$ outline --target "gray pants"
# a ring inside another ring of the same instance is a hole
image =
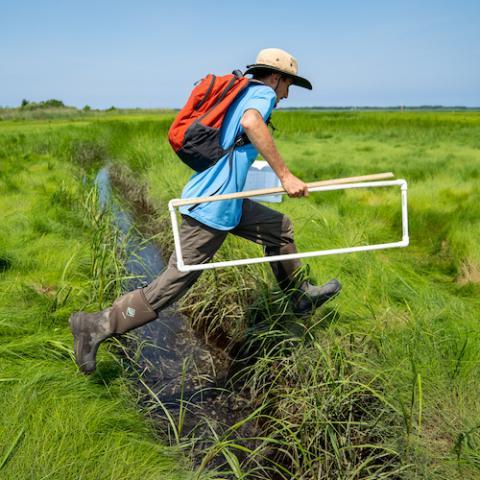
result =
[[[242,215],[239,225],[232,230],[224,231],[211,228],[188,216],[183,216],[183,220],[180,230],[180,239],[185,264],[197,264],[209,262],[220,247],[229,233],[248,239],[264,246],[266,255],[286,254],[296,252],[293,235],[293,227],[289,218],[283,214],[251,200],[244,199]],[[147,301],[154,310],[158,311],[168,306],[183,296],[200,275],[201,271],[187,272],[180,272],[176,266],[176,256],[175,251],[170,258],[166,269],[151,283],[143,289]],[[289,260],[285,261],[269,263],[281,287],[286,291],[294,280],[295,275],[301,265],[300,260]]]

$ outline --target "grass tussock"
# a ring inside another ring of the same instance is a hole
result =
[[[256,409],[248,421],[256,424],[257,436],[246,439],[238,436],[239,424],[229,429],[206,453],[205,460],[216,447],[223,454],[230,468],[238,461],[239,470],[248,478],[309,479],[354,478],[397,478],[410,466],[402,465],[398,447],[385,441],[397,427],[392,419],[401,414],[385,395],[385,379],[366,357],[373,343],[363,336],[342,337],[335,334],[319,335],[310,330],[302,337],[296,337],[286,331],[280,323],[273,328],[270,324],[261,334],[258,326],[250,338],[250,354],[255,343],[254,362],[239,371],[233,381],[241,384],[245,396],[255,399]],[[241,454],[246,450],[251,453],[246,457]],[[400,428],[397,433],[402,436]]]
[[[271,399],[269,411],[270,419],[266,421],[265,436],[269,439],[265,442],[272,452],[270,460],[284,467],[284,478],[289,478],[287,472],[294,472],[299,478],[379,478],[394,478],[400,470],[398,451],[384,442],[392,433],[389,419],[395,416],[395,409],[384,396],[382,379],[375,376],[379,373],[372,372],[361,353],[365,353],[357,344],[355,354],[349,346],[342,345],[342,339],[323,339],[323,345],[319,342],[296,349],[291,355],[278,358],[272,365],[264,364],[268,369],[266,375],[273,377],[269,383],[267,378],[264,385],[271,385],[268,394]]]

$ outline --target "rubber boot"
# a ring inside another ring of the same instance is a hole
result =
[[[74,339],[74,352],[77,365],[83,373],[93,373],[96,368],[96,353],[101,342],[116,334],[121,334],[138,327],[158,317],[146,300],[142,289],[137,289],[118,298],[111,307],[96,313],[77,312],[71,315],[69,322]]]
[[[299,259],[294,259],[275,262],[271,262],[270,265],[277,280],[284,293],[289,297],[293,312],[298,316],[306,316],[311,314],[319,307],[327,301],[337,295],[341,289],[341,285],[339,281],[334,279],[319,287],[310,283],[305,279],[306,274]],[[295,244],[291,243],[278,247],[266,247],[265,250],[266,255],[292,254],[297,252]]]
[[[305,316],[310,315],[319,307],[339,293],[342,287],[339,281],[334,278],[327,283],[321,286],[317,286],[313,285],[308,282],[303,282],[299,288],[291,297],[292,311],[298,316]]]

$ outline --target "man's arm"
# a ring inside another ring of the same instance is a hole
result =
[[[249,109],[243,115],[241,121],[241,125],[244,129],[249,139],[266,161],[267,161],[281,181],[283,187],[290,197],[300,197],[308,195],[308,187],[304,182],[292,174],[289,170],[276,147],[272,136],[261,114],[256,109]]]

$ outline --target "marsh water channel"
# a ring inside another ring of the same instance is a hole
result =
[[[234,360],[225,350],[193,330],[187,317],[178,312],[174,304],[159,313],[157,319],[137,329],[123,342],[127,361],[133,372],[142,396],[141,403],[153,414],[161,429],[171,436],[196,438],[196,445],[203,449],[211,442],[212,428],[220,434],[249,415],[254,410],[254,402],[242,395],[230,381]],[[125,252],[125,268],[128,279],[123,282],[123,291],[129,291],[146,285],[162,272],[165,266],[160,249],[154,242],[144,238],[135,225],[134,216],[112,190],[108,168],[104,167],[98,172],[95,182],[98,187],[100,206],[111,210],[114,223],[121,234],[121,242]],[[256,427],[247,423],[235,432],[244,438],[257,436]],[[219,466],[222,459],[212,459],[212,465]]]

